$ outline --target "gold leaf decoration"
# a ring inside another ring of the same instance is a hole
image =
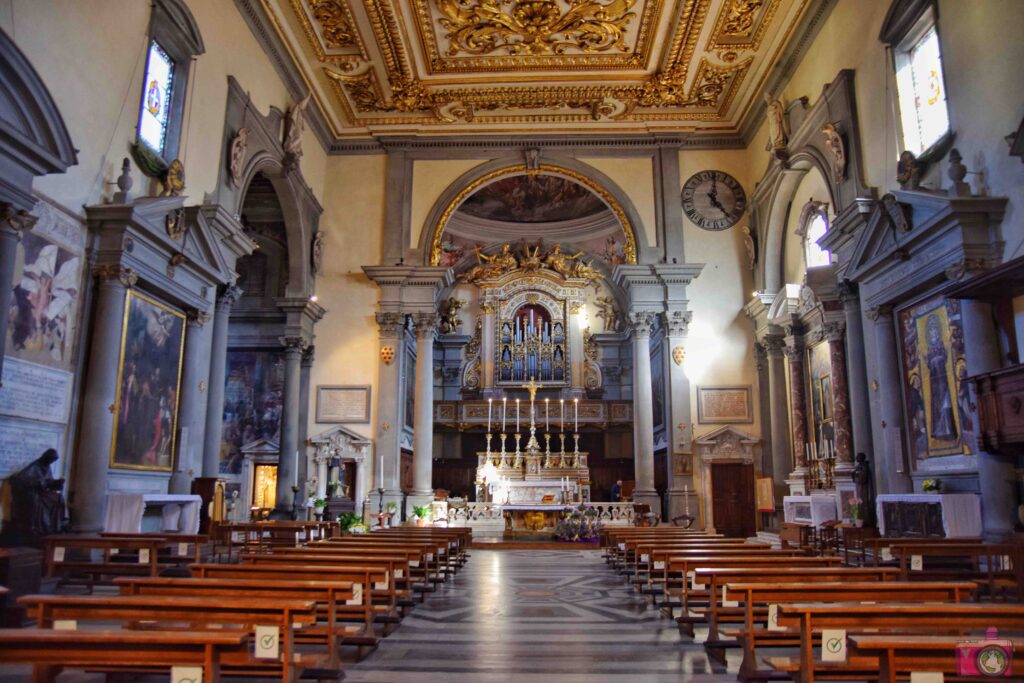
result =
[[[764,4],[764,0],[732,0],[730,10],[723,26],[722,34],[730,36],[745,36],[751,31],[757,10]]]
[[[323,38],[327,46],[333,48],[353,46],[355,40],[355,35],[349,20],[348,13],[339,0],[310,0],[310,5],[314,18],[320,23]]]
[[[439,10],[445,15],[439,21],[448,32],[445,37],[450,41],[448,54],[453,57],[461,52],[473,55],[482,55],[503,52],[514,55],[562,54],[571,48],[587,53],[629,50],[624,41],[626,27],[635,14],[631,10],[637,0],[571,0],[568,9],[563,9],[556,0],[437,0]]]

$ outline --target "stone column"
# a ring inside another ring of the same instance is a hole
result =
[[[686,508],[685,499],[687,485],[691,498],[689,507],[691,511],[698,507],[697,490],[693,480],[695,474],[692,468],[688,475],[676,477],[674,461],[676,451],[691,452],[693,431],[691,421],[690,382],[685,370],[685,358],[688,326],[692,318],[692,312],[676,310],[665,314],[665,325],[669,362],[668,385],[669,395],[668,436],[670,443],[666,460],[668,489],[667,495],[668,501],[667,506],[669,519],[683,514]],[[681,362],[676,362],[678,356]]]
[[[660,501],[655,488],[654,469],[654,441],[653,426],[652,381],[650,358],[650,335],[655,317],[653,312],[642,311],[629,313],[633,336],[633,391],[635,424],[634,428],[635,502],[651,504],[652,513],[661,510]]]
[[[998,540],[1005,538],[1013,533],[1017,512],[1018,500],[1014,457],[995,453],[981,452],[977,454],[979,487],[982,497],[981,501],[984,533],[987,538]],[[990,372],[999,369],[1002,365],[999,343],[990,304],[983,301],[965,299],[960,302],[966,354],[966,376],[972,376]],[[977,442],[978,412],[973,410],[970,416],[961,415],[961,425],[968,417],[974,421],[975,432],[973,438]],[[971,405],[977,405],[973,385],[970,391]],[[978,451],[976,444],[972,450]]]
[[[302,336],[290,336],[279,339],[284,349],[284,381],[282,403],[280,448],[279,452],[275,514],[279,517],[290,517],[294,510],[295,493],[292,487],[298,485],[298,454],[300,387],[301,364],[303,353],[307,343]]]
[[[790,396],[793,458],[795,469],[790,475],[791,489],[795,494],[793,481],[803,482],[808,471],[806,453],[807,443],[807,418],[804,373],[804,346],[801,338],[790,337],[787,341],[786,354],[789,367]]]
[[[581,398],[585,397],[582,387],[584,386],[583,371],[585,355],[583,341],[583,329],[581,323],[583,302],[575,301],[570,301],[568,305],[567,335],[568,341],[568,357],[571,363],[570,374],[570,395]]]
[[[384,488],[385,503],[391,500],[401,502],[400,481],[400,432],[399,405],[402,400],[401,379],[402,346],[401,341],[405,318],[404,314],[397,312],[380,312],[376,314],[379,334],[377,405],[377,456],[363,463],[368,490],[372,491],[371,512],[377,512],[380,503],[377,489]],[[383,480],[379,477],[383,460]]]
[[[18,245],[21,240],[22,233],[31,229],[38,219],[26,211],[17,209],[9,203],[0,202],[0,302],[3,302],[3,313],[0,317],[0,378],[1,378],[6,349],[8,318],[7,311],[11,297]]]
[[[786,480],[793,465],[790,447],[787,388],[783,338],[776,335],[767,335],[763,342],[766,352],[768,368],[771,444],[772,473],[775,490],[776,507],[781,508],[783,496],[788,494]]]
[[[314,462],[316,466],[316,489],[315,493],[316,497],[321,498],[325,497],[328,481],[328,460],[330,456],[327,452],[319,452],[314,455]]]
[[[877,380],[879,388],[880,425],[884,452],[876,455],[875,462],[880,481],[879,493],[909,493],[913,489],[904,454],[904,420],[901,389],[902,381],[899,365],[899,350],[893,313],[891,305],[872,308],[868,313],[875,325]]]
[[[833,414],[834,444],[836,453],[835,472],[837,477],[848,477],[852,471],[854,464],[853,442],[850,411],[849,390],[847,378],[847,358],[845,342],[845,325],[838,323],[828,323],[824,328],[829,350],[833,400]]]
[[[210,355],[210,367],[203,454],[202,473],[204,477],[219,477],[221,443],[222,439],[224,397],[226,377],[226,359],[230,318],[232,306],[241,298],[242,290],[236,286],[231,285],[226,287],[218,298],[215,307]]]
[[[299,395],[300,401],[298,421],[299,429],[298,441],[301,452],[298,460],[297,479],[301,492],[305,494],[305,484],[308,478],[307,468],[309,459],[307,453],[308,443],[307,439],[310,398],[310,375],[315,356],[315,349],[314,345],[309,345],[304,351],[301,362]]]
[[[80,431],[74,471],[74,485],[71,492],[72,523],[77,532],[88,533],[102,530],[104,521],[108,466],[111,452],[118,373],[127,290],[138,281],[136,272],[116,265],[99,266],[93,271],[99,281],[97,300],[82,404],[82,424],[87,427]]]
[[[481,341],[480,350],[481,372],[481,380],[480,384],[484,398],[500,398],[501,392],[495,388],[495,359],[496,337],[496,303],[485,301],[480,304],[481,318]]]
[[[847,354],[846,359],[852,441],[851,451],[855,454],[862,451],[869,456],[872,452],[871,422],[864,343],[864,332],[860,301],[855,284],[845,281],[839,285],[840,297],[843,304],[846,332],[846,349],[854,349],[853,353]]]
[[[433,355],[434,338],[439,320],[438,314],[431,312],[420,312],[413,316],[417,340],[417,359],[415,373],[413,478],[413,497],[433,499],[432,470],[433,430],[433,374],[434,370]]]
[[[188,313],[182,374],[178,405],[179,423],[177,450],[177,461],[169,483],[169,494],[186,494],[190,492],[192,479],[196,476],[196,454],[203,450],[207,398],[206,383],[209,377],[211,326],[207,325],[211,318],[210,313],[194,310]]]

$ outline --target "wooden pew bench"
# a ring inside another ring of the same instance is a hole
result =
[[[1012,604],[925,604],[892,603],[869,605],[851,603],[805,604],[781,605],[778,609],[778,625],[784,628],[800,630],[800,654],[796,657],[769,657],[765,661],[771,668],[788,673],[799,683],[811,683],[817,680],[871,679],[878,675],[879,665],[877,657],[848,658],[846,662],[823,662],[815,653],[820,647],[823,630],[842,630],[846,637],[853,635],[883,635],[887,633],[931,635],[983,634],[991,626],[1003,631],[1024,631],[1024,606]]]
[[[667,578],[666,568],[668,560],[672,557],[691,555],[698,551],[710,551],[723,554],[727,551],[735,551],[728,553],[738,555],[748,551],[752,553],[773,550],[770,545],[763,543],[730,542],[694,543],[681,544],[674,542],[669,544],[641,545],[637,546],[637,574],[633,586],[643,594],[650,596],[656,604],[664,593],[664,583]],[[789,550],[777,551],[787,556],[795,556],[799,551]]]
[[[127,538],[75,535],[68,534],[44,537],[44,577],[60,579],[60,585],[84,585],[91,590],[94,585],[108,584],[117,576],[157,576],[161,570],[174,565],[160,562],[160,552],[174,545],[160,537],[149,538],[131,537]]]
[[[168,544],[160,553],[159,562],[172,564],[199,562],[203,561],[203,551],[210,541],[209,535],[203,534],[145,533],[141,534],[104,532],[99,535],[103,538],[124,538],[159,539],[164,541]]]
[[[1021,599],[1024,582],[1024,566],[1020,546],[1008,544],[990,544],[970,543],[966,544],[944,543],[937,544],[925,543],[901,544],[890,545],[890,552],[900,568],[901,580],[939,580],[970,579],[978,582],[981,589],[980,593],[993,598],[1000,594],[1010,593],[1017,599]]]
[[[693,531],[658,527],[653,529],[625,528],[618,527],[604,530],[601,545],[606,560],[613,568],[620,569],[626,547],[626,543],[631,540],[660,539],[668,540],[673,539],[699,539],[722,538],[721,534],[708,534]]]
[[[312,601],[280,600],[263,599],[258,601],[222,597],[148,596],[115,595],[111,596],[87,595],[31,595],[18,599],[35,616],[37,627],[77,630],[77,622],[120,622],[131,630],[140,629],[172,630],[176,627],[189,631],[215,628],[240,627],[256,639],[257,626],[274,628],[280,640],[277,658],[260,658],[256,652],[226,653],[220,670],[225,674],[274,676],[282,681],[295,681],[306,668],[321,669],[329,664],[330,658],[322,655],[297,653],[293,635],[297,628],[314,624],[316,620],[316,603]],[[337,669],[334,678],[341,676]]]
[[[443,555],[439,553],[439,549],[444,550],[446,545],[444,541],[429,544],[404,541],[379,542],[368,540],[356,540],[342,543],[342,539],[333,539],[327,542],[310,544],[304,547],[311,550],[349,554],[360,554],[405,555],[409,561],[411,574],[405,575],[416,580],[409,586],[428,593],[433,590],[436,584],[442,582],[445,578],[442,572]]]
[[[954,675],[958,672],[957,645],[966,640],[961,636],[913,635],[888,634],[883,636],[873,635],[853,635],[848,638],[848,646],[851,658],[878,659],[878,683],[894,683],[907,677],[911,672],[933,672]],[[1010,671],[1016,681],[1024,678],[1024,638],[1010,638],[1014,654]],[[1001,680],[994,677],[990,680]]]
[[[110,673],[143,672],[170,672],[173,667],[201,667],[204,683],[218,683],[225,663],[249,655],[249,634],[235,630],[162,631],[158,630],[134,631],[101,629],[65,630],[26,628],[22,629],[0,629],[0,663],[33,664],[33,683],[51,683],[64,669],[79,669]]]
[[[633,585],[641,590],[644,585],[650,586],[653,564],[653,554],[665,555],[675,551],[690,551],[702,549],[713,550],[743,549],[750,550],[771,550],[770,544],[759,542],[749,543],[743,540],[733,539],[674,540],[668,541],[660,541],[645,540],[627,541],[624,559],[625,575],[632,577]]]

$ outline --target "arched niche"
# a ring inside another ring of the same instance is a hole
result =
[[[418,250],[425,265],[437,265],[441,263],[442,242],[449,223],[464,202],[478,191],[487,186],[517,176],[555,176],[586,188],[606,206],[621,228],[624,238],[623,251],[627,265],[645,262],[651,257],[650,250],[640,236],[645,234],[640,217],[627,194],[609,178],[596,169],[573,159],[559,158],[542,161],[538,158],[528,163],[507,158],[494,160],[477,166],[456,179],[437,199],[428,214],[422,230]],[[518,242],[519,236],[506,240]]]

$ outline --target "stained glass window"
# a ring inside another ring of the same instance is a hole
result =
[[[818,244],[818,240],[824,236],[828,228],[828,221],[822,213],[814,213],[812,217],[807,224],[805,236],[805,255],[808,268],[829,265],[831,261],[831,255],[829,251],[821,248]]]
[[[138,125],[138,138],[158,154],[162,154],[165,148],[171,103],[175,64],[172,60],[156,41],[152,41],[149,50]]]
[[[896,52],[896,74],[904,147],[917,155],[925,151],[941,138],[950,129],[938,34],[934,25],[921,37],[910,45],[908,49]]]

